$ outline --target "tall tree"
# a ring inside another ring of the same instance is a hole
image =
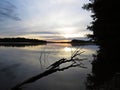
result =
[[[83,9],[84,8],[88,10],[90,10],[94,13],[93,14],[92,16],[94,21],[92,23],[91,21],[91,26],[90,26],[87,28],[93,31],[93,35],[92,37],[95,41],[101,45],[106,45],[112,42],[116,44],[117,42],[118,44],[119,38],[120,37],[119,34],[120,34],[119,32],[120,26],[119,28],[120,22],[119,24],[120,18],[119,8],[119,4],[118,0],[115,1],[111,0],[89,0],[92,2],[85,5],[84,5]]]
[[[92,71],[93,75],[91,75],[88,77],[88,81],[90,82],[88,86],[90,90],[98,90],[99,86],[101,86],[101,84],[106,84],[106,81],[109,81],[116,73],[120,73],[120,64],[119,60],[120,60],[119,54],[120,38],[120,31],[119,33],[120,27],[120,15],[119,11],[120,5],[118,4],[120,4],[118,0],[90,0],[91,2],[83,6],[83,8],[88,10],[92,11],[93,15],[91,16],[93,19],[93,21],[89,27],[88,25],[88,29],[93,31],[93,35],[88,35],[100,46],[100,50],[97,53],[97,55],[94,55],[94,59],[92,63]],[[114,90],[112,89],[111,89],[106,88],[102,90]],[[91,82],[91,86],[90,84]],[[115,90],[115,87],[114,89]]]

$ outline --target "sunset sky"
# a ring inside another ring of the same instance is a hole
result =
[[[88,30],[86,30],[87,25],[89,25],[92,19],[90,18],[91,13],[87,11],[82,9],[83,4],[87,3],[90,1],[88,0],[0,0],[0,14],[2,11],[3,13],[2,8],[9,9],[10,12],[8,12],[11,17],[13,16],[11,15],[21,18],[17,20],[12,19],[3,15],[0,15],[0,37],[20,37],[35,38],[45,40],[62,40],[81,39],[85,39],[85,35],[89,33],[93,33]],[[8,11],[4,12],[5,13]]]

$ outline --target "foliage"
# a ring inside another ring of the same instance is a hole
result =
[[[117,88],[115,86],[114,89],[110,89],[107,87],[108,88],[100,87],[106,85],[106,82],[112,81],[111,80],[116,73],[120,72],[120,64],[119,59],[120,61],[119,53],[119,49],[118,49],[120,45],[119,46],[120,38],[120,31],[119,33],[120,25],[120,16],[119,9],[120,5],[119,4],[119,0],[90,0],[91,2],[83,6],[84,9],[88,9],[87,10],[92,12],[94,14],[91,16],[93,19],[93,21],[92,21],[90,26],[88,26],[88,29],[93,31],[93,35],[89,35],[89,37],[93,39],[100,47],[100,50],[98,50],[97,55],[93,55],[94,57],[94,59],[92,63],[92,75],[89,75],[87,79],[88,79],[87,86],[88,89],[90,90],[119,90],[120,88],[119,89],[115,89]],[[119,83],[120,81],[120,80],[118,81]],[[114,82],[113,82],[114,84],[116,83]]]
[[[119,34],[120,34],[119,31],[120,27],[119,26],[120,17],[119,8],[119,4],[118,0],[117,1],[109,0],[90,0],[91,2],[92,3],[85,4],[83,7],[84,9],[89,10],[93,12],[93,15],[91,16],[93,19],[93,23],[92,21],[90,26],[88,26],[88,29],[93,31],[93,35],[92,37],[98,44],[103,45],[107,44],[107,42],[111,42],[116,43],[117,40],[118,42]]]

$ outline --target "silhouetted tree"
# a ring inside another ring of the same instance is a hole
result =
[[[97,43],[101,45],[105,45],[110,43],[112,42],[116,44],[119,40],[120,42],[119,33],[120,35],[119,31],[120,27],[119,26],[120,22],[119,24],[120,18],[119,8],[119,4],[118,0],[115,1],[111,0],[89,0],[92,2],[90,3],[89,3],[83,6],[84,9],[90,10],[94,13],[93,14],[91,17],[93,18],[93,22],[91,22],[91,26],[88,26],[88,29],[93,31],[93,35],[92,37]]]
[[[107,81],[111,79],[114,75],[115,74],[120,72],[120,64],[119,59],[120,61],[119,52],[118,54],[119,50],[120,43],[119,45],[120,39],[120,31],[119,33],[120,27],[120,14],[119,12],[120,4],[118,0],[112,1],[114,0],[90,0],[91,2],[87,4],[84,5],[83,8],[89,10],[87,11],[92,11],[93,15],[90,16],[94,19],[93,20],[90,26],[88,26],[88,29],[93,31],[93,35],[89,35],[89,37],[93,39],[100,47],[100,50],[96,53],[98,54],[93,56],[95,57],[92,63],[92,71],[93,75],[91,75],[88,77],[88,81],[92,83],[90,86],[88,85],[89,88],[91,88],[91,90],[101,90],[99,89],[94,89],[96,88]],[[102,89],[105,90],[114,90],[112,89]],[[90,87],[91,86],[93,87]]]

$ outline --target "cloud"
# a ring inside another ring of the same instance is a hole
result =
[[[17,9],[15,5],[10,2],[6,0],[0,0],[0,21],[4,21],[7,17],[7,19],[19,20],[21,19],[17,16],[16,9]]]
[[[22,20],[19,22],[13,21],[9,21],[9,20],[3,23],[0,23],[0,35],[5,37],[6,36],[26,36],[35,37],[35,35],[38,37],[45,38],[46,35],[46,39],[47,38],[60,38],[58,34],[67,33],[76,33],[83,32],[89,24],[91,20],[90,16],[90,12],[87,12],[81,8],[83,4],[88,2],[88,0],[33,0],[11,0],[10,2],[16,5],[17,11],[19,14]],[[56,34],[56,37],[54,37]],[[86,34],[86,31],[85,32]],[[50,35],[52,36],[49,36]]]

